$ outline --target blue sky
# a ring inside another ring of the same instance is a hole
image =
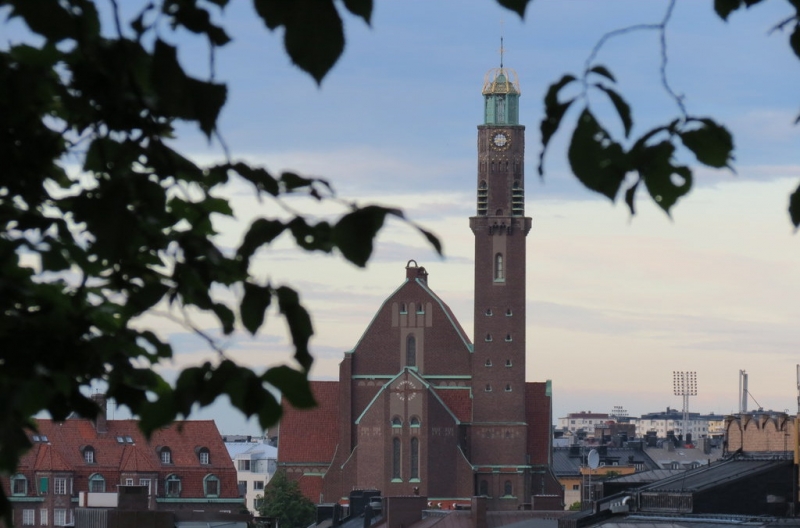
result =
[[[291,64],[282,47],[282,32],[268,33],[247,2],[233,2],[220,17],[235,41],[218,52],[216,78],[229,83],[229,100],[220,119],[221,131],[233,155],[276,171],[287,169],[330,179],[342,198],[402,207],[409,217],[442,237],[447,258],[440,260],[410,227],[393,221],[380,236],[373,262],[363,271],[334,256],[300,254],[284,239],[258,257],[257,277],[296,285],[313,314],[317,334],[312,342],[314,379],[335,379],[343,352],[352,348],[382,301],[403,281],[405,262],[413,258],[430,271],[430,285],[452,308],[469,334],[472,330],[472,238],[467,219],[475,211],[476,127],[482,120],[481,85],[486,71],[499,65],[499,34],[505,37],[505,65],[518,71],[522,91],[520,121],[526,125],[527,215],[534,217],[528,244],[527,380],[553,380],[555,418],[580,409],[604,413],[619,404],[634,415],[682,405],[672,393],[672,370],[697,370],[699,393],[691,402],[692,411],[728,413],[737,409],[738,369],[749,371],[751,393],[764,408],[796,410],[795,366],[800,335],[798,317],[800,242],[786,214],[788,195],[800,182],[800,130],[792,124],[800,111],[800,62],[789,50],[787,33],[768,34],[772,25],[792,13],[787,2],[774,2],[732,15],[728,24],[715,17],[711,1],[679,0],[667,31],[669,81],[692,115],[709,116],[725,124],[735,136],[735,172],[695,168],[695,189],[677,205],[670,220],[639,191],[639,214],[631,219],[626,207],[587,191],[569,174],[565,148],[577,113],[573,110],[548,151],[544,181],[536,175],[543,93],[564,73],[579,73],[597,40],[606,32],[632,24],[660,22],[667,1],[534,0],[523,21],[491,0],[412,1],[376,3],[371,28],[352,15],[345,18],[347,45],[342,57],[320,86]],[[633,107],[634,137],[679,115],[675,104],[660,86],[658,34],[645,30],[611,39],[596,58],[616,75],[619,90]],[[232,356],[258,369],[287,360],[291,354],[283,324],[274,317],[257,340],[241,334],[230,339]],[[278,214],[270,203],[257,203],[243,186],[232,185],[226,192],[232,197],[237,219],[219,222],[221,244],[234,246],[253,217]],[[171,339],[178,353],[170,370],[214,356],[201,342],[156,312],[142,321]],[[183,126],[177,145],[198,162],[221,159],[221,148]],[[181,62],[197,76],[209,74],[206,46],[179,34]],[[257,431],[220,403],[196,415],[215,418],[223,433]],[[617,135],[621,127],[602,98],[593,96],[591,105]],[[334,218],[342,210],[332,206],[320,208],[300,200],[295,206],[317,216]],[[212,321],[199,316],[195,321],[210,327]]]
[[[523,21],[489,1],[377,2],[371,28],[352,16],[345,20],[348,43],[343,57],[320,86],[290,64],[282,49],[280,33],[267,33],[247,9],[225,12],[236,41],[219,55],[218,77],[231,80],[231,97],[220,124],[233,153],[274,170],[291,169],[331,179],[343,198],[402,207],[411,218],[441,235],[447,256],[441,261],[409,227],[393,222],[380,237],[374,260],[366,270],[358,270],[334,257],[302,255],[282,243],[262,256],[261,276],[298,285],[312,310],[318,334],[311,345],[317,359],[312,374],[315,379],[335,379],[343,352],[353,347],[383,299],[403,280],[403,265],[412,257],[429,269],[431,286],[449,303],[469,333],[472,328],[472,237],[467,221],[474,208],[476,127],[482,119],[481,84],[486,71],[498,65],[499,34],[505,37],[505,65],[518,71],[523,93],[520,119],[527,127],[527,211],[535,225],[529,237],[527,380],[554,382],[554,418],[578,410],[607,411],[620,404],[633,415],[682,405],[672,393],[672,370],[697,370],[699,395],[691,400],[691,410],[726,413],[737,410],[738,369],[749,371],[752,396],[765,408],[794,410],[796,349],[800,336],[796,323],[800,281],[795,270],[800,250],[786,213],[788,195],[800,181],[797,128],[792,124],[800,110],[798,61],[787,45],[788,35],[767,32],[790,11],[779,1],[734,15],[727,24],[715,17],[710,2],[678,1],[667,32],[669,81],[693,115],[710,116],[725,124],[736,136],[735,173],[697,168],[695,190],[667,217],[640,193],[640,213],[632,219],[625,208],[587,191],[569,173],[565,155],[570,126],[557,135],[547,156],[544,182],[536,176],[542,98],[548,86],[566,72],[580,72],[593,46],[605,32],[632,24],[659,22],[667,2],[534,1]],[[609,41],[596,58],[616,74],[619,90],[634,108],[634,136],[677,116],[677,107],[660,86],[658,34],[642,30]],[[285,335],[279,321],[274,321],[257,342],[243,336],[236,341],[237,356],[257,366],[287,357]],[[271,214],[242,194],[236,194],[238,220],[228,226],[232,244],[241,225],[256,214]],[[603,99],[595,96],[590,103],[616,133],[621,129]],[[196,357],[200,344],[182,344],[179,365]],[[200,159],[215,157],[200,141],[184,143]]]

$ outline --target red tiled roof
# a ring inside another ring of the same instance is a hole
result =
[[[472,401],[469,389],[449,389],[447,390],[440,390],[436,392],[445,404],[458,419],[462,423],[467,422],[471,422],[472,410]]]
[[[34,446],[34,450],[36,450],[34,457],[33,469],[37,471],[67,471],[71,470],[70,466],[58,452],[49,444],[38,444]]]
[[[526,408],[526,420],[529,425],[528,430],[528,442],[527,451],[533,465],[548,465],[550,461],[551,407],[551,399],[546,393],[546,382],[528,382],[525,386]]]
[[[328,464],[332,461],[338,441],[339,395],[339,382],[325,381],[311,381],[311,390],[319,406],[312,409],[295,409],[283,398],[282,405],[284,410],[279,429],[278,462],[311,462]]]
[[[32,480],[36,471],[69,472],[75,476],[75,492],[88,491],[88,477],[96,473],[104,476],[109,492],[137,473],[160,479],[166,478],[170,474],[177,474],[182,480],[182,498],[204,498],[203,478],[212,473],[220,480],[220,497],[225,498],[239,497],[235,468],[214,422],[209,420],[179,422],[154,432],[149,443],[140,430],[136,420],[107,420],[107,432],[97,432],[93,419],[71,418],[61,422],[45,419],[38,419],[32,448],[21,457],[18,471]],[[158,447],[170,448],[172,463],[162,464]],[[201,447],[209,451],[209,464],[201,464],[198,452]],[[90,446],[94,452],[94,461],[88,464],[84,458],[84,450]],[[32,494],[34,486],[29,486]]]

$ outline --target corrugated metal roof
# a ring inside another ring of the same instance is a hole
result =
[[[733,481],[749,477],[755,474],[789,464],[789,460],[750,460],[732,459],[715,463],[692,470],[685,471],[680,474],[654,483],[643,488],[642,491],[675,491],[692,492],[701,491],[721,483]]]
[[[686,470],[670,469],[656,469],[654,470],[646,471],[618,477],[613,479],[613,482],[618,483],[651,483],[680,474],[684,473]]]

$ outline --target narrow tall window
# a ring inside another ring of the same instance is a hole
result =
[[[87,446],[84,450],[84,459],[85,463],[89,464],[93,464],[95,461],[95,453],[94,449],[90,446]]]
[[[410,457],[411,464],[410,471],[410,479],[419,479],[419,439],[415,437],[411,439],[410,448],[411,448]]]
[[[406,364],[407,366],[416,367],[416,340],[413,335],[409,335],[407,339]]]
[[[512,496],[513,494],[513,490],[511,481],[507,480],[506,480],[504,484],[504,495],[507,496]]]
[[[488,496],[488,481],[486,480],[481,480],[479,486],[479,495],[484,496]]]
[[[163,447],[160,454],[161,462],[164,464],[171,464],[172,462],[171,451],[168,447]]]
[[[401,443],[400,439],[395,437],[393,440],[393,459],[392,478],[400,480],[401,476],[401,471],[400,467],[401,461]]]
[[[204,447],[199,450],[198,456],[200,464],[205,465],[211,464],[210,463],[210,453],[208,449]]]
[[[495,255],[494,270],[494,279],[497,281],[502,281],[505,279],[504,264],[503,257],[502,253],[498,253]]]
[[[181,480],[177,475],[173,474],[168,476],[165,480],[165,492],[167,497],[180,497],[181,489]]]

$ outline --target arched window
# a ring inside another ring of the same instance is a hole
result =
[[[480,481],[479,488],[479,495],[482,496],[488,496],[488,481],[484,479]]]
[[[414,416],[410,419],[410,427],[415,428],[421,427],[420,426],[420,421],[418,417]]]
[[[11,479],[11,494],[19,496],[20,495],[27,495],[27,479],[24,475],[20,474],[15,474]]]
[[[507,334],[507,335],[505,339],[506,342],[510,342],[512,341],[512,337],[511,334]]]
[[[96,473],[89,476],[89,492],[94,493],[104,493],[106,489],[104,476]]]
[[[411,439],[410,446],[410,459],[411,463],[410,470],[410,479],[419,479],[419,439],[415,437]]]
[[[401,461],[401,442],[399,438],[395,437],[393,440],[392,467],[392,478],[397,480],[401,479],[401,471],[400,467]]]
[[[84,462],[88,464],[95,464],[95,449],[91,446],[85,446],[83,453]]]
[[[512,386],[510,384],[506,384],[505,391],[507,392],[511,392],[512,390]]]
[[[400,417],[398,416],[394,416],[392,419],[391,424],[392,422],[392,427],[401,427],[402,425],[402,421]]]
[[[505,278],[504,261],[502,253],[496,253],[494,261],[494,281],[504,281]]]
[[[487,367],[491,367],[492,365],[492,361],[489,359],[488,358],[485,362],[485,366]]]
[[[218,477],[212,474],[210,474],[205,476],[203,481],[204,485],[204,495],[207,497],[218,497],[220,493],[220,483]]]
[[[507,359],[505,365],[507,367],[512,367],[512,361],[509,359]]]
[[[407,366],[416,367],[416,340],[414,335],[409,335],[407,338],[406,363]]]
[[[160,453],[160,459],[163,465],[164,464],[172,464],[171,450],[167,447],[162,447]]]
[[[493,314],[492,310],[489,308],[487,308],[485,312],[485,315],[488,316],[492,316]]]
[[[492,335],[487,333],[485,339],[486,342],[491,342],[492,340]]]
[[[491,392],[492,390],[491,384],[486,384],[485,388],[485,392]]]
[[[511,496],[513,495],[513,491],[512,484],[510,480],[506,480],[504,484],[504,495],[507,496]]]
[[[165,493],[167,497],[180,497],[181,491],[181,480],[179,476],[174,474],[170,474],[165,480]]]
[[[204,447],[199,449],[198,454],[199,463],[202,465],[206,465],[210,464],[210,452],[208,448]]]
[[[400,309],[400,313],[403,314],[407,314],[407,304],[405,303],[401,303]]]
[[[510,316],[509,317],[513,315],[512,311],[509,307],[506,312],[506,316]]]

